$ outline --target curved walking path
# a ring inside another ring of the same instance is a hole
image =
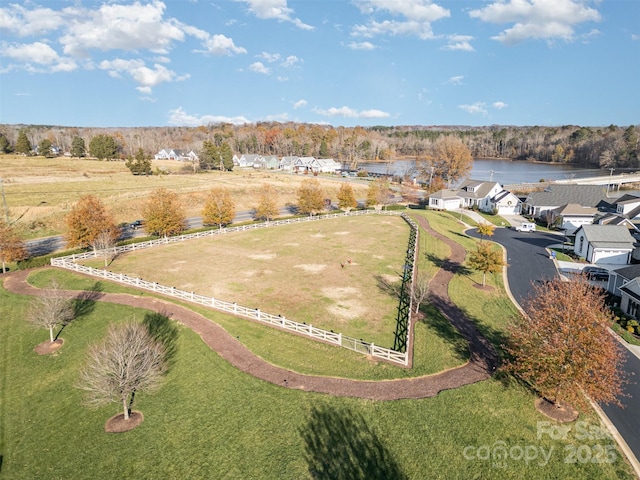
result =
[[[157,298],[115,293],[102,293],[70,291],[64,293],[71,298],[85,298],[141,308],[161,313],[181,322],[200,335],[204,342],[224,359],[238,369],[255,377],[283,387],[333,395],[378,400],[412,399],[433,397],[443,390],[456,388],[487,379],[498,365],[498,357],[493,347],[480,333],[472,322],[450,301],[447,291],[448,284],[464,259],[465,251],[461,246],[432,230],[426,219],[420,217],[416,220],[429,234],[448,244],[451,249],[451,257],[436,274],[430,282],[430,300],[447,318],[469,343],[470,359],[465,365],[436,374],[425,376],[392,380],[370,381],[301,374],[271,364],[253,353],[216,323],[185,307]],[[4,287],[12,293],[28,295],[38,295],[43,291],[28,284],[27,279],[30,271],[15,271],[4,277]]]

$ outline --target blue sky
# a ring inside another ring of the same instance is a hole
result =
[[[163,0],[115,1],[61,0],[20,1],[2,0],[0,7],[0,122],[90,127],[194,126],[217,122],[248,123],[267,121],[319,123],[337,126],[408,125],[566,125],[599,126],[640,124],[640,0],[509,0],[467,1],[423,0]]]

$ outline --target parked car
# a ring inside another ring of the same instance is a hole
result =
[[[144,224],[143,220],[136,220],[130,224],[129,227],[134,230],[136,230],[143,227]]]
[[[609,279],[609,271],[601,267],[587,266],[582,271],[590,280],[594,280],[603,281]]]
[[[525,222],[515,227],[516,231],[521,232],[532,232],[536,231],[536,223],[531,223]]]

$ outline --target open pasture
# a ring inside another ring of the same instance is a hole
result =
[[[323,220],[227,234],[131,252],[118,257],[109,267],[111,271],[139,277],[147,280],[250,307],[329,330],[333,330],[386,347],[393,347],[398,300],[396,289],[400,286],[410,227],[400,217],[372,215]]]
[[[265,183],[273,185],[278,195],[278,204],[296,203],[296,192],[300,184],[307,176],[280,172],[249,169],[237,169],[231,172],[212,171],[195,174],[190,169],[191,163],[172,161],[154,161],[152,169],[166,173],[161,175],[143,176],[133,176],[122,161],[103,161],[84,159],[30,157],[2,155],[0,159],[0,172],[11,219],[21,218],[15,224],[25,239],[64,233],[64,218],[74,204],[82,195],[91,194],[99,197],[113,214],[117,223],[128,222],[140,218],[143,204],[152,190],[163,187],[176,192],[184,205],[187,216],[200,216],[207,192],[217,186],[229,189],[236,204],[237,211],[251,210],[258,202],[257,190]],[[337,178],[318,176],[326,197],[336,200],[341,181]],[[352,184],[358,198],[365,198],[367,185],[354,181]]]

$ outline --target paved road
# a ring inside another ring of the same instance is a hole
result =
[[[65,249],[65,243],[62,236],[51,236],[32,240],[25,242],[28,251],[30,256],[41,256]],[[121,240],[125,240],[130,238],[139,237],[146,235],[144,228],[134,230],[129,228],[124,228],[121,236]],[[253,220],[253,211],[243,211],[237,213],[233,223],[238,223]],[[191,217],[186,219],[187,229],[199,228],[203,226],[201,217]],[[282,207],[280,211],[280,216],[287,216],[296,213],[291,211],[290,207]]]
[[[514,229],[502,228],[497,228],[492,239],[504,246],[507,251],[508,264],[507,275],[510,290],[516,301],[521,304],[528,296],[531,290],[532,282],[550,279],[558,275],[554,262],[548,256],[544,246],[562,243],[562,236],[544,232],[518,233]],[[623,368],[630,382],[623,388],[623,396],[619,399],[625,408],[618,407],[614,405],[601,405],[602,409],[624,439],[636,458],[640,460],[640,359],[624,348],[623,356],[626,360]],[[476,229],[466,232],[471,236],[479,238]]]

